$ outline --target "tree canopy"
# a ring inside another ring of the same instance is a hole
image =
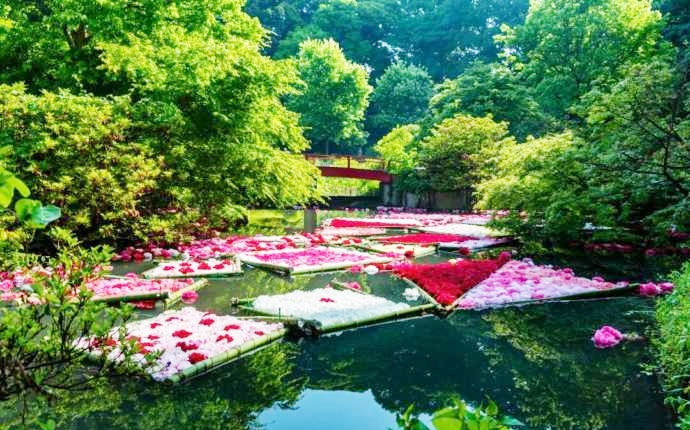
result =
[[[287,105],[300,115],[300,123],[305,129],[305,134],[312,142],[312,146],[329,153],[331,148],[352,149],[363,146],[365,142],[365,136],[362,128],[365,112],[369,102],[368,98],[372,90],[368,82],[368,74],[364,67],[347,60],[337,42],[331,39],[325,40],[310,39],[300,44],[300,50],[295,60],[295,66],[301,80],[300,93],[287,96]]]

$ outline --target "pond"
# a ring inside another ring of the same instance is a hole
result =
[[[273,429],[395,429],[395,414],[412,404],[428,423],[430,413],[446,404],[453,395],[475,405],[491,397],[502,411],[526,423],[529,429],[672,429],[672,418],[665,407],[656,376],[645,374],[643,365],[654,360],[647,338],[654,325],[654,299],[630,296],[599,300],[571,301],[496,310],[456,312],[448,317],[425,316],[322,336],[318,338],[286,339],[239,360],[176,386],[121,380],[93,391],[78,393],[42,412],[58,421],[58,429]],[[194,307],[223,314],[235,312],[229,304],[231,298],[322,287],[334,279],[345,281],[356,280],[376,294],[401,301],[406,284],[385,274],[374,275],[339,273],[302,276],[290,279],[250,268],[240,277],[213,280],[201,293]],[[625,332],[641,334],[643,341],[625,342],[611,350],[595,350],[590,339],[595,329],[609,323]],[[586,274],[609,274],[583,260],[574,261],[572,266]],[[116,272],[145,271],[150,265],[119,264]],[[425,257],[424,261],[445,260],[449,255]],[[610,276],[622,276],[621,266],[616,265]]]

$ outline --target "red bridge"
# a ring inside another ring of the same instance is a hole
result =
[[[383,159],[363,156],[305,154],[305,158],[314,164],[320,169],[322,176],[327,177],[336,177],[379,181],[383,183],[391,183],[394,177],[385,170],[385,162]]]

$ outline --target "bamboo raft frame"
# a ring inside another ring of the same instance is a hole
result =
[[[623,287],[616,287],[603,290],[592,291],[570,295],[532,300],[523,300],[469,309],[479,311],[486,310],[499,309],[516,306],[517,307],[536,304],[540,304],[564,302],[572,301],[621,297],[627,293],[635,290],[639,288],[640,283],[636,283]],[[464,296],[459,297],[450,307],[454,310],[463,310],[456,306]]]
[[[200,375],[232,362],[240,358],[255,352],[284,337],[287,333],[287,328],[282,328],[252,341],[247,342],[239,346],[190,366],[164,380],[172,384],[176,384]]]
[[[256,310],[252,305],[254,299],[245,298],[241,299],[234,298],[230,301],[236,305],[239,309],[259,315],[258,319],[273,317],[301,335],[323,334],[336,332],[361,327],[368,326],[386,321],[403,319],[423,314],[436,308],[436,304],[430,303],[414,306],[359,320],[333,324],[324,326],[318,321],[298,317],[277,315]],[[369,293],[349,288],[336,281],[332,283],[342,290],[349,291],[365,295],[372,295]]]

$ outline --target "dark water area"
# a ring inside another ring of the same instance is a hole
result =
[[[54,418],[60,429],[271,429],[395,429],[395,415],[413,404],[428,424],[431,412],[445,405],[453,395],[475,405],[493,398],[502,412],[523,421],[529,429],[635,430],[668,429],[674,427],[655,375],[646,374],[644,366],[655,362],[649,339],[654,329],[654,299],[631,296],[606,299],[558,302],[485,311],[458,311],[447,317],[425,316],[326,335],[318,338],[285,339],[220,368],[176,386],[133,380],[117,380],[94,391],[80,392],[40,412],[42,419]],[[405,283],[386,274],[370,275],[342,272],[289,278],[250,268],[240,277],[211,280],[209,286],[201,290],[195,308],[221,314],[238,313],[230,305],[230,299],[322,287],[334,280],[357,281],[373,293],[401,302]],[[632,279],[654,277],[654,268],[642,270],[637,261],[587,263],[586,258],[548,257],[536,261],[571,266],[582,274]],[[626,332],[640,334],[641,340],[624,342],[614,349],[596,350],[590,340],[594,331],[606,323]],[[117,273],[141,272],[151,266],[146,264],[122,264],[115,267]],[[437,254],[421,261],[446,261],[450,254]],[[23,428],[8,419],[6,427]]]

